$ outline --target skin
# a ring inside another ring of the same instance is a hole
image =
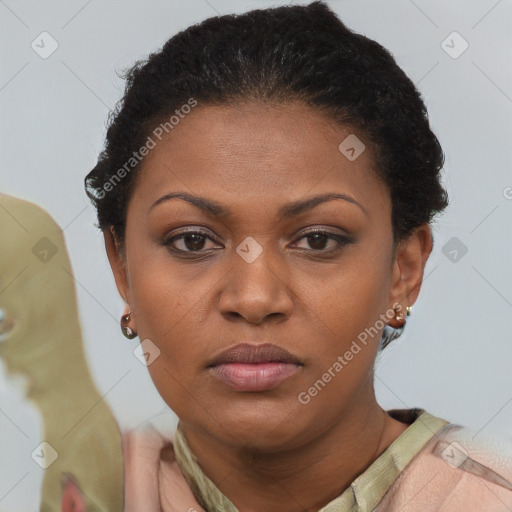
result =
[[[390,192],[375,172],[370,142],[357,160],[349,161],[337,147],[354,129],[340,125],[304,104],[268,105],[249,103],[240,106],[198,106],[145,157],[128,207],[125,248],[119,247],[110,231],[105,230],[105,245],[120,294],[133,312],[130,324],[141,340],[150,339],[162,352],[148,367],[159,393],[180,419],[186,437],[204,472],[241,511],[316,511],[339,495],[409,426],[391,418],[376,402],[373,380],[380,330],[367,344],[306,406],[297,400],[299,393],[307,391],[366,328],[371,326],[397,302],[404,308],[415,303],[432,243],[429,225],[420,226],[409,238],[393,246]],[[304,367],[273,390],[262,392],[238,392],[220,381],[205,367],[216,354],[243,341],[255,344],[269,342],[282,346],[301,360]],[[157,198],[178,190],[217,201],[232,213],[216,217],[180,199],[167,200],[148,211]],[[346,194],[360,204],[338,199],[322,203],[294,217],[281,219],[277,213],[281,205],[326,193]],[[168,236],[181,230],[207,229],[208,238],[174,240],[173,247],[190,252],[180,258],[160,243]],[[250,235],[264,250],[251,264],[241,258],[235,249]],[[351,237],[352,242],[336,251],[337,240],[308,238],[304,234],[315,227]],[[394,317],[388,323],[397,326],[401,323]]]

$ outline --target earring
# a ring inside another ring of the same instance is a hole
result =
[[[406,315],[403,310],[403,307],[398,307],[400,308],[395,309],[395,320],[400,323],[399,324],[396,328],[400,328],[404,326],[405,325],[405,321]]]
[[[131,312],[129,312],[121,317],[121,329],[123,333],[126,338],[131,339],[135,338],[138,334],[128,326],[129,320],[130,322]]]
[[[411,306],[407,306],[406,309],[406,315],[409,316],[411,315],[411,310],[412,310]]]
[[[400,323],[401,322],[405,320],[405,314],[402,312],[397,312],[395,315],[396,321],[397,319]]]

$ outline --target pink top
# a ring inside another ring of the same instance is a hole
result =
[[[195,512],[204,512],[203,508],[197,503],[176,461],[172,443],[174,438],[168,439],[164,438],[153,426],[148,427],[134,431],[127,431],[123,433],[125,512]]]
[[[510,443],[493,440],[476,440],[469,429],[446,422],[437,432],[432,431],[419,450],[408,459],[405,439],[418,444],[418,440],[411,427],[402,433],[386,451],[361,475],[353,483],[346,493],[323,508],[318,512],[390,512],[394,511],[407,512],[512,512],[512,447]],[[176,461],[173,445],[175,436],[171,439],[165,438],[154,427],[150,426],[141,431],[131,431],[123,433],[123,446],[125,461],[125,512],[205,512],[196,499]],[[391,480],[387,478],[391,471],[389,460],[402,459],[395,465],[401,468]],[[355,495],[357,504],[349,507],[343,497]],[[382,489],[383,479],[386,483],[381,495],[372,500],[371,496]],[[218,512],[213,504],[209,509]],[[403,435],[409,430],[409,437]]]

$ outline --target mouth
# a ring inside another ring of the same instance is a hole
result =
[[[302,368],[303,364],[298,358],[281,347],[271,344],[252,345],[243,343],[235,346],[221,353],[210,362],[207,367],[220,381],[238,391],[249,392],[259,392],[273,389],[296,373]]]

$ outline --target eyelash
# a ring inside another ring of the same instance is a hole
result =
[[[347,236],[327,231],[323,229],[314,229],[301,234],[297,240],[298,241],[311,236],[318,234],[326,236],[327,240],[331,239],[336,241],[338,245],[336,248],[328,250],[302,249],[313,253],[314,255],[331,254],[337,252],[345,246],[352,244],[355,241]],[[160,244],[165,247],[174,254],[181,255],[191,254],[202,255],[201,251],[185,251],[171,246],[177,240],[183,239],[187,236],[192,235],[198,235],[203,236],[215,242],[206,231],[199,229],[193,229],[195,230],[185,231],[170,237],[166,237]]]

